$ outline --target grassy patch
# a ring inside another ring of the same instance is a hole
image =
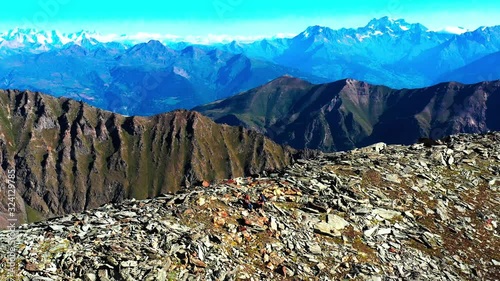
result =
[[[32,223],[44,220],[45,219],[43,215],[38,211],[29,206],[30,205],[25,204],[25,208],[27,215],[27,221],[28,223]]]

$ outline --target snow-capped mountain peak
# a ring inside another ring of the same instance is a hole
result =
[[[366,30],[381,31],[379,32],[386,33],[397,34],[397,33],[415,30],[420,30],[427,31],[428,29],[424,26],[420,24],[412,24],[407,22],[403,19],[393,19],[386,16],[379,19],[373,19],[363,28]]]
[[[81,45],[85,43],[91,42],[92,45],[99,43],[97,39],[100,35],[96,32],[82,31],[68,34],[53,30],[54,31],[42,31],[34,29],[27,29],[15,28],[6,32],[0,33],[0,42],[8,43],[8,47],[13,48],[22,48],[41,49],[45,50],[48,49],[59,48],[69,43],[73,43],[77,45]]]
[[[394,19],[387,17],[383,17],[381,18],[371,20],[366,26],[358,28],[343,28],[338,30],[334,30],[327,27],[318,26],[318,25],[309,27],[303,32],[299,34],[296,38],[310,41],[313,37],[315,42],[341,42],[347,40],[355,40],[359,42],[364,41],[370,38],[377,38],[382,36],[399,37],[409,33],[412,34],[425,34],[428,30],[424,25],[409,23],[402,19]]]
[[[448,26],[442,29],[438,30],[437,30],[434,32],[449,34],[455,34],[459,35],[465,33],[469,31],[468,29],[461,27],[452,26]]]
[[[306,39],[310,38],[314,38],[316,40],[327,40],[334,36],[334,31],[331,29],[327,27],[316,25],[315,26],[311,26],[309,27],[304,31],[298,35],[296,36],[298,37]]]
[[[151,40],[156,40],[167,46],[179,46],[187,44],[212,45],[231,44],[234,40],[238,44],[251,44],[266,39],[274,41],[286,42],[288,40],[297,39],[308,44],[339,43],[353,44],[359,41],[368,44],[385,40],[393,43],[392,39],[405,37],[409,43],[418,38],[425,40],[434,40],[431,38],[445,39],[454,35],[474,32],[460,27],[449,27],[439,30],[431,30],[418,23],[409,23],[402,19],[394,19],[389,17],[373,18],[366,26],[355,28],[343,28],[334,30],[328,27],[316,25],[309,27],[304,31],[296,36],[289,34],[279,34],[273,37],[257,35],[251,36],[241,36],[217,34],[208,34],[204,36],[194,36],[188,35],[183,37],[166,33],[151,33],[143,32],[132,34],[101,34],[97,32],[84,30],[71,33],[64,33],[57,31],[47,31],[25,28],[15,28],[5,32],[0,32],[0,49],[23,50],[30,52],[34,52],[59,49],[69,44],[81,46],[88,49],[97,49],[104,45],[127,49],[137,44],[147,42]],[[497,33],[498,31],[480,27],[479,33]]]

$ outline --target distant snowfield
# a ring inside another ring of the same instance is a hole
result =
[[[147,42],[151,40],[157,40],[164,44],[185,42],[190,44],[207,45],[227,44],[235,41],[244,44],[266,39],[276,39],[293,38],[299,34],[281,33],[273,35],[259,35],[251,36],[220,34],[209,34],[201,36],[196,36],[192,35],[184,36],[175,35],[174,32],[157,33],[141,32],[133,34],[104,34],[94,31],[81,31],[70,33],[64,33],[54,30],[47,31],[43,30],[16,28],[5,32],[0,32],[0,43],[5,42],[11,42],[8,44],[0,44],[0,47],[20,48],[29,46],[33,44],[41,46],[56,47],[61,47],[70,42],[81,46],[85,41],[87,45],[94,45],[100,43],[120,43],[126,45],[133,45]],[[361,41],[367,37],[381,35],[387,33],[392,35],[396,35],[401,32],[409,32],[418,25],[410,24],[402,19],[395,20],[387,17],[382,18],[372,20],[367,26],[356,29],[346,29],[360,31],[357,36]],[[471,30],[460,27],[448,26],[438,30],[429,30],[422,26],[429,32],[443,33],[460,35]],[[321,34],[324,30],[331,30],[327,27],[318,27]],[[307,39],[310,35],[307,31],[301,34]]]
[[[435,32],[447,33],[460,35],[461,34],[468,32],[470,30],[460,27],[449,26],[439,30],[435,30]]]
[[[32,29],[24,29],[16,28],[11,30],[0,33],[0,42],[6,41],[19,43],[18,46],[24,46],[28,44],[53,45],[64,45],[71,42],[80,45],[83,40],[96,41],[103,43],[117,42],[130,45],[147,42],[151,40],[156,40],[164,43],[169,42],[177,43],[180,42],[185,42],[193,44],[209,45],[216,44],[225,44],[235,41],[243,43],[249,43],[268,38],[271,39],[292,38],[297,34],[280,33],[273,36],[236,36],[224,34],[209,34],[205,36],[180,36],[166,33],[166,34],[142,32],[131,34],[102,34],[98,32],[86,31],[80,31],[72,33],[64,33],[57,31],[48,31]]]

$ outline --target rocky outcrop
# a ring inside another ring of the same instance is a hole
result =
[[[224,100],[205,105],[194,109],[220,123],[243,126],[254,129],[265,134],[278,143],[290,145],[298,149],[308,148],[319,149],[327,152],[347,150],[380,142],[395,144],[412,144],[422,137],[441,138],[450,134],[463,133],[484,133],[488,131],[500,130],[500,122],[495,113],[500,107],[500,81],[485,82],[472,85],[465,85],[458,83],[444,83],[429,88],[396,90],[383,86],[370,85],[364,82],[348,79],[326,84],[314,85],[302,80],[290,77],[282,77],[260,87]]]
[[[382,143],[344,153],[324,154],[308,160],[300,160],[279,172],[253,177],[229,179],[184,190],[174,195],[165,195],[149,200],[127,200],[122,204],[109,204],[90,212],[68,215],[45,222],[22,226],[13,231],[0,232],[0,252],[13,256],[12,263],[4,261],[0,269],[0,280],[12,274],[25,280],[496,280],[500,273],[499,242],[498,238],[500,171],[500,132],[484,135],[456,135],[429,145],[423,143],[410,146],[387,146]]]
[[[118,202],[126,198],[148,198],[163,193],[176,191],[182,186],[188,186],[202,180],[211,181],[218,179],[254,174],[283,167],[292,161],[293,151],[279,146],[262,135],[245,129],[217,124],[197,112],[177,111],[150,117],[127,117],[101,110],[73,100],[62,98],[58,99],[38,93],[13,91],[0,91],[0,160],[3,171],[0,175],[3,183],[9,169],[15,169],[18,217],[22,222],[94,208],[109,202]],[[6,209],[0,211],[6,214]]]

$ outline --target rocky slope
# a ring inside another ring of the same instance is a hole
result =
[[[500,130],[500,124],[496,111],[500,106],[500,81],[487,82],[471,85],[465,85],[458,83],[445,83],[426,88],[397,90],[382,86],[371,85],[364,82],[348,79],[326,84],[315,85],[299,79],[284,76],[265,85],[224,100],[193,108],[220,123],[245,126],[264,133],[276,142],[290,145],[296,148],[312,148],[327,151],[339,151],[383,141],[389,143],[410,144],[422,137],[440,138],[450,134],[463,133],[483,133],[489,130]]]
[[[1,253],[7,253],[9,246],[13,247],[15,261],[11,270],[5,258],[0,265],[0,276],[6,277],[11,271],[21,280],[312,280],[496,280],[500,274],[500,261],[498,233],[500,173],[500,132],[483,135],[456,135],[440,141],[408,146],[387,146],[382,143],[344,153],[325,154],[311,160],[301,160],[278,173],[265,174],[259,178],[239,178],[221,181],[209,187],[198,187],[172,195],[166,195],[148,200],[128,200],[122,204],[109,204],[90,212],[69,215],[41,223],[21,226],[13,232],[0,232],[0,240],[6,241],[9,236],[16,239],[0,245]],[[261,193],[268,199],[261,207],[256,203]],[[243,199],[248,194],[254,207],[250,209]]]
[[[198,181],[220,179],[258,173],[262,171],[280,168],[290,163],[293,151],[282,147],[267,139],[263,135],[240,128],[218,125],[197,112],[177,111],[148,118],[138,117],[127,117],[94,108],[83,103],[64,98],[58,99],[38,93],[13,91],[0,91],[0,160],[2,168],[0,175],[1,181],[5,183],[8,169],[15,169],[19,219],[31,221],[54,215],[59,215],[97,207],[106,203],[119,201],[126,198],[145,198],[172,191]],[[0,210],[5,215],[5,210]]]

